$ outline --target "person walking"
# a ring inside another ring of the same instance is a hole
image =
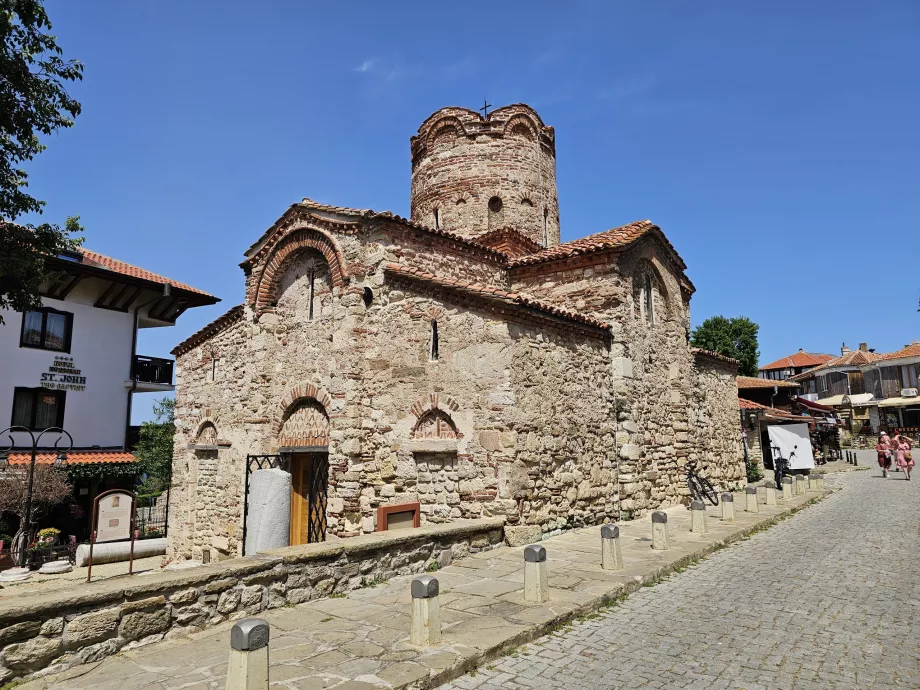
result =
[[[901,438],[901,434],[899,430],[895,428],[894,436],[889,440],[889,444],[892,455],[892,460],[894,461]],[[897,472],[901,471],[896,462],[892,462],[892,471]]]
[[[891,466],[892,456],[892,452],[890,440],[887,434],[883,432],[878,442],[875,447],[877,454],[878,463],[882,470],[882,477],[888,478],[888,471]]]
[[[900,436],[896,448],[897,460],[897,464],[905,473],[905,479],[909,481],[914,462],[912,458],[911,448],[911,444],[907,436]]]

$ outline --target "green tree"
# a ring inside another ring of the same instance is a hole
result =
[[[175,428],[174,419],[175,400],[171,398],[163,398],[153,405],[155,421],[144,422],[141,427],[139,441],[135,453],[139,463],[139,473],[144,478],[139,493],[154,493],[168,489],[170,481]]]
[[[81,240],[76,235],[82,230],[76,218],[68,218],[63,229],[56,224],[18,225],[12,222],[26,213],[41,213],[45,203],[27,193],[28,176],[21,166],[46,148],[40,139],[60,129],[71,127],[81,110],[80,104],[67,93],[64,83],[82,79],[83,65],[75,60],[64,60],[41,0],[0,0],[0,307],[21,311],[40,306],[39,285],[53,275],[46,265],[45,259],[78,246]]]
[[[706,320],[692,332],[691,343],[694,346],[740,360],[739,374],[747,376],[757,376],[759,355],[758,338],[759,326],[748,318],[743,316],[728,318],[721,316],[715,316]]]

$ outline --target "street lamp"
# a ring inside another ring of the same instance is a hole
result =
[[[38,444],[43,435],[50,432],[60,434],[54,444],[53,450],[57,452],[54,462],[55,467],[60,468],[66,466],[67,452],[73,448],[73,439],[69,432],[59,427],[50,427],[40,431],[37,435],[29,428],[22,426],[12,426],[0,432],[0,437],[8,434],[10,445],[0,451],[0,470],[9,468],[9,452],[15,449],[15,442],[12,433],[28,433],[31,439],[31,452],[25,509],[22,525],[20,531],[21,537],[19,564],[20,572],[25,569],[27,558],[27,548],[32,526],[31,521],[33,490]],[[68,444],[66,448],[59,447],[63,436],[67,436]],[[24,579],[28,576],[26,571]]]

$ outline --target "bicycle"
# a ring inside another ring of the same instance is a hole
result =
[[[686,467],[686,478],[692,499],[702,501],[708,500],[713,506],[717,506],[719,502],[718,494],[710,481],[696,472],[697,468],[697,462],[692,460],[687,462]]]

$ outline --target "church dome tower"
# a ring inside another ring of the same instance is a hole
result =
[[[560,243],[559,216],[555,172],[555,129],[544,124],[536,111],[523,103],[497,108],[486,116],[464,108],[449,107],[438,110],[424,121],[411,141],[412,167],[411,202],[411,219],[427,226],[457,233],[471,239],[499,228],[511,227],[543,247],[552,247]]]

